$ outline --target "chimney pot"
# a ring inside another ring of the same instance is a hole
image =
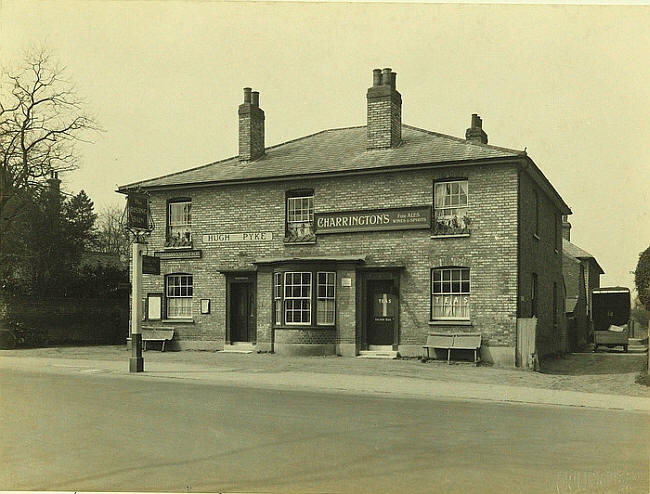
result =
[[[252,94],[252,105],[256,107],[259,107],[259,93],[258,91],[254,91],[250,94]]]
[[[246,87],[245,89],[244,87],[244,103],[251,103],[251,93],[252,89],[250,87]]]
[[[391,87],[395,89],[396,89],[396,74],[395,72],[391,72]]]
[[[373,72],[373,87],[375,87],[381,85],[382,78],[382,74],[381,69],[374,69]]]
[[[382,81],[382,85],[391,85],[392,76],[391,75],[391,69],[389,68],[384,68],[383,71]]]

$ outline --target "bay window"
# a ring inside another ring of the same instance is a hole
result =
[[[317,299],[317,324],[321,325],[322,324],[333,325],[335,321],[335,284],[336,273],[330,272],[318,272]]]
[[[284,275],[284,314],[286,324],[311,324],[311,292],[312,272],[286,272]]]
[[[285,271],[283,272],[275,272],[273,278],[273,321],[276,326],[285,325],[291,326],[295,325],[310,326],[314,325],[319,326],[334,326],[336,301],[335,295],[336,277],[336,272],[314,271]]]

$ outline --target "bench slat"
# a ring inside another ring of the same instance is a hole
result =
[[[428,335],[425,347],[438,348],[450,348],[453,344],[454,336],[452,335]]]
[[[426,343],[423,347],[427,349],[427,359],[429,356],[429,349],[447,349],[447,360],[449,363],[451,350],[459,349],[466,350],[474,350],[474,361],[477,362],[477,353],[481,346],[481,333],[459,333],[445,334],[436,333],[428,335]]]

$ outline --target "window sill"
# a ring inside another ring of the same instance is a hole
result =
[[[298,245],[314,245],[316,244],[316,240],[308,241],[286,241],[285,239],[284,244],[285,246]]]
[[[188,245],[184,246],[164,246],[164,250],[191,250],[193,249],[193,245]]]
[[[540,239],[540,237],[536,234],[531,235],[533,236],[533,238],[539,241]]]
[[[468,320],[431,320],[427,323],[432,326],[473,326],[472,322]]]
[[[447,234],[431,235],[430,238],[432,239],[453,238],[457,238],[470,237],[470,233],[461,233],[459,234]]]
[[[194,321],[195,322],[193,318],[180,318],[178,319],[164,319],[163,318],[162,323],[167,324],[194,324]]]
[[[335,330],[337,326],[333,325],[274,325],[272,329],[291,330]]]

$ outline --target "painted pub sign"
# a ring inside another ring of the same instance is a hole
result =
[[[129,192],[127,198],[127,228],[135,230],[149,230],[148,207],[148,198],[146,194],[137,192]]]
[[[314,217],[316,233],[321,234],[368,231],[400,230],[411,229],[431,229],[431,206],[425,206],[413,207],[369,210],[316,213]]]

